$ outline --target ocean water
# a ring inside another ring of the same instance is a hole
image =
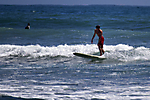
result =
[[[29,99],[60,100],[132,100],[146,100],[150,99],[150,23],[150,7],[146,6],[132,6],[98,5],[81,5],[77,6],[59,5],[0,5],[0,99],[4,100],[9,99],[20,100]],[[96,25],[100,25],[105,39],[104,50],[106,51],[104,55],[107,59],[103,60],[95,60],[74,56],[73,53],[76,52],[99,55],[99,51],[97,45],[98,37],[95,37],[94,44],[90,43]],[[24,29],[28,22],[31,24],[31,30],[26,30]]]

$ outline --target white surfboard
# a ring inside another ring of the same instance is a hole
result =
[[[87,54],[79,53],[72,53],[77,56],[86,58],[97,59],[102,60],[107,59],[103,56],[100,56]]]

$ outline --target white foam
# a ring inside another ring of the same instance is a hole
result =
[[[113,59],[117,59],[121,61],[130,61],[145,60],[150,60],[150,49],[148,48],[143,47],[139,47],[135,48],[131,46],[119,44],[120,45],[112,46],[106,46],[106,50],[110,51],[110,52],[105,54],[106,57],[107,55],[107,58]]]
[[[128,45],[120,44],[116,45],[117,46],[112,45],[104,46],[104,49],[110,51],[127,51],[133,49],[133,47]]]
[[[0,45],[0,57],[9,56],[11,55],[16,56],[27,56],[36,57],[49,56],[53,57],[58,56],[66,56],[68,57],[73,56],[73,52],[77,52],[88,53],[95,52],[99,51],[97,50],[95,45],[90,45],[86,44],[88,45],[63,45],[48,47],[46,47],[38,45],[21,46],[13,45]]]
[[[76,45],[69,45],[65,44],[65,45],[52,46],[52,47],[36,45],[21,46],[17,45],[0,45],[0,57],[14,56],[29,57],[35,58],[39,57],[43,57],[47,56],[51,57],[62,56],[71,57],[75,56],[73,54],[74,52],[78,52],[88,54],[98,53],[99,52],[98,48],[96,44],[90,44],[82,45],[84,44]],[[150,49],[145,47],[139,47],[135,48],[132,46],[127,45],[123,44],[120,44],[116,45],[104,45],[104,50],[106,51],[104,55],[107,59],[113,59],[121,61],[128,61],[145,60],[150,60]]]

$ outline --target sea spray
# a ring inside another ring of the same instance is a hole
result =
[[[27,57],[35,58],[49,57],[53,57],[62,56],[67,57],[71,57],[75,56],[72,54],[75,52],[87,54],[97,54],[98,56],[99,51],[97,45],[95,44],[91,44],[81,45],[83,44],[75,45],[69,45],[65,44],[65,45],[52,46],[52,47],[36,45],[21,46],[19,45],[0,45],[0,57],[6,57],[6,58],[10,56]],[[135,48],[132,46],[127,45],[123,44],[119,44],[117,45],[104,45],[104,50],[106,51],[104,55],[107,59],[113,59],[121,61],[130,62],[130,61],[143,60],[150,60],[150,49],[145,47],[139,47]]]

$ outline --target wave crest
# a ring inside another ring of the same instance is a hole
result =
[[[65,45],[52,46],[52,47],[36,45],[21,46],[15,45],[0,45],[0,57],[7,57],[11,56],[24,57],[29,57],[33,58],[46,57],[46,56],[51,57],[63,56],[68,57],[74,57],[73,53],[76,52],[78,52],[88,54],[94,54],[94,53],[98,54],[99,52],[98,48],[96,44],[76,45],[69,45],[65,44]],[[127,61],[144,60],[150,60],[150,49],[145,47],[139,47],[135,48],[132,46],[121,44],[117,44],[119,45],[104,45],[104,50],[107,52],[103,55],[108,59],[123,61]]]

